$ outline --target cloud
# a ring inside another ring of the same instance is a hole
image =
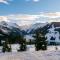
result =
[[[13,0],[0,0],[0,3],[9,4],[9,2],[7,1],[11,1]]]
[[[7,17],[5,16],[0,16],[0,22],[3,21],[8,21]]]
[[[16,23],[19,25],[28,25],[33,24],[34,21],[39,18],[39,15],[35,15],[23,14],[18,14],[16,15],[12,15],[4,16],[0,16],[0,22],[3,21]]]
[[[39,2],[41,0],[26,0],[27,2],[31,1],[35,2]]]
[[[34,15],[26,14],[15,14],[4,16],[0,16],[0,21],[3,21],[16,23],[21,26],[22,25],[28,25],[36,23],[40,23],[51,22],[60,22],[60,12],[49,12],[47,13],[44,12],[40,13],[36,15],[32,14]]]
[[[40,19],[41,22],[60,22],[60,12],[50,12],[46,13],[42,12],[41,14],[40,12],[40,18],[38,20]]]
[[[41,0],[32,0],[35,2],[39,2]]]
[[[60,17],[60,12],[56,12],[52,13],[51,12],[49,13],[41,13],[40,15],[43,17],[52,18],[56,18]]]
[[[7,16],[7,18],[11,23],[11,21],[15,23],[15,22],[20,25],[26,25],[33,24],[33,23],[39,16],[40,15],[35,15],[23,14],[20,14],[16,15],[11,15]]]

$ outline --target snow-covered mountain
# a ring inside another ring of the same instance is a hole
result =
[[[11,31],[15,31],[13,32],[17,31],[21,32],[20,29],[20,27],[15,23],[8,22],[2,21],[0,23],[0,33],[3,32],[1,33],[8,35]]]
[[[34,29],[35,30],[38,28],[45,26],[47,23],[34,23],[36,24],[32,24],[20,26],[21,30],[25,30],[25,31]]]
[[[34,31],[39,28],[41,28],[48,24],[49,23],[38,23],[31,25],[27,32],[28,33],[30,33]]]
[[[48,23],[37,23],[29,25],[26,25],[20,26],[15,23],[2,21],[0,23],[0,30],[7,34],[7,33],[12,32],[10,31],[15,29],[13,28],[19,29],[19,32],[22,32],[24,36],[24,33],[26,35],[27,34],[31,34],[35,33],[35,30],[42,28],[44,28],[44,30],[46,26],[46,29],[49,29],[53,23],[54,27],[59,28],[60,26],[60,22],[56,22]]]
[[[53,22],[49,23],[38,23],[31,25],[27,31],[27,33],[33,33],[35,30],[40,29],[42,28],[47,30],[48,29],[52,27],[53,24],[55,28],[55,29],[59,29],[60,27],[60,22]]]
[[[20,34],[24,35],[24,39],[25,38],[28,40],[32,39],[33,40],[34,39],[33,35],[36,34],[34,33],[39,31],[39,34],[41,30],[44,34],[49,33],[48,31],[52,26],[53,25],[56,31],[58,31],[60,34],[60,22],[56,22],[46,23],[38,23],[30,25],[26,26],[28,25],[20,26],[15,23],[8,22],[2,21],[0,23],[0,37],[3,36],[9,35],[10,33],[11,32],[16,35]],[[16,33],[15,34],[15,32],[16,32]]]
[[[54,30],[55,31],[59,32],[60,35],[60,22],[52,22],[50,23],[38,23],[31,26],[31,28],[28,28],[30,29],[26,32],[29,34],[25,35],[28,37],[24,37],[28,40],[29,39],[33,40],[31,39],[35,37],[32,36],[36,33],[34,32],[39,33],[41,32],[46,35],[48,33],[49,35],[49,30],[51,29],[53,34],[55,34],[56,36],[55,32],[53,33],[53,28]],[[54,26],[54,28],[51,27]],[[59,35],[57,35],[57,36],[58,36]]]
[[[1,20],[0,25],[3,26],[11,28],[14,27],[19,28],[19,26],[15,23],[3,21],[2,22]]]

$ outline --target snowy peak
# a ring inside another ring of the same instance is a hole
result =
[[[43,27],[48,23],[37,23],[31,26],[32,29],[36,29],[42,27]]]
[[[12,30],[14,31],[15,30],[19,30],[20,32],[20,30],[19,26],[15,23],[8,22],[2,21],[0,23],[0,31],[1,29],[0,33],[1,31],[5,34],[9,34]]]
[[[1,21],[0,24],[2,26],[7,26],[8,25],[5,21]]]
[[[10,28],[13,27],[19,28],[19,26],[15,23],[8,22],[2,21],[0,23],[1,27],[2,26]]]
[[[48,24],[46,23],[38,23],[31,25],[31,26],[28,31],[27,33],[30,33],[32,31],[36,30],[36,29],[44,27],[44,26]]]

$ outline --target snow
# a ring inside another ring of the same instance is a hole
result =
[[[20,48],[19,44],[13,44],[11,45],[12,51],[13,52],[17,52],[18,49],[19,51],[19,46]]]
[[[57,42],[55,43],[60,44],[60,40],[59,37],[60,35],[58,31],[55,31],[55,28],[53,24],[52,27],[49,29],[48,30],[49,32],[44,36],[47,37],[48,44],[50,44],[50,42]],[[56,40],[51,40],[51,37],[54,37],[55,39]]]
[[[20,45],[18,44],[13,44],[11,45],[12,51],[13,52],[19,52],[16,50],[19,50]],[[52,46],[54,45],[50,46],[47,46],[47,50],[50,51],[56,51],[56,47],[57,47],[57,50],[60,50],[60,46]],[[35,45],[27,45],[27,51],[32,52],[36,51],[35,50]],[[2,46],[0,46],[0,52],[2,52]]]
[[[3,21],[1,21],[0,24],[2,26],[7,27],[11,29],[12,29],[12,27],[20,28],[19,27],[16,23],[15,23]]]
[[[19,28],[19,27],[16,23],[8,22],[7,21],[8,26],[12,27],[16,27]]]
[[[44,51],[40,50],[41,51],[33,51],[33,50],[35,46],[33,45],[27,45],[28,50],[23,52],[8,52],[10,53],[6,52],[4,53],[0,53],[0,60],[60,60],[60,46],[57,46],[58,48],[58,50],[55,49],[56,46],[52,46],[48,46],[48,49]],[[13,47],[17,49],[18,44],[16,45],[17,44],[12,44],[12,48]],[[2,48],[1,46],[0,49]]]
[[[10,32],[11,31],[9,31],[6,29],[1,29],[5,34],[6,32],[6,34]]]
[[[35,51],[35,45],[27,45],[27,51]]]
[[[27,32],[28,33],[32,30],[36,30],[38,28],[43,27],[48,24],[46,23],[35,23],[37,24],[32,24]]]
[[[17,52],[17,50],[19,50],[20,45],[18,44],[13,44],[11,45],[12,51],[13,52]],[[35,51],[35,45],[27,45],[27,51]]]
[[[30,40],[34,40],[34,36],[33,38],[32,35],[25,35],[24,37],[28,43],[29,41]]]
[[[35,51],[35,45],[27,45],[27,51],[21,52],[17,52],[18,47],[19,49],[19,44],[13,44],[11,45],[12,49],[12,52],[6,52],[4,53],[0,52],[0,60],[60,60],[60,46],[51,46],[47,46],[47,50],[43,51],[42,50],[38,51]],[[2,46],[0,46],[0,51],[2,48]],[[58,48],[56,51],[56,47]]]
[[[55,51],[51,50],[53,51],[45,50],[47,51],[39,51],[29,52],[31,51],[23,52],[19,52],[13,53],[15,52],[10,53],[6,53],[8,52],[4,53],[0,53],[0,60],[60,60],[60,51]]]

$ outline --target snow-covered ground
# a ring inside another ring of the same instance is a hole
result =
[[[27,48],[29,49],[25,52],[14,52],[6,53],[8,52],[4,53],[0,53],[0,60],[60,60],[60,46],[56,46],[58,47],[58,50],[55,50],[55,46],[48,46],[48,49],[45,51],[35,51],[34,46],[35,45],[30,45],[32,46],[28,45]],[[14,47],[17,49],[16,47],[17,45],[12,45],[12,47],[16,46]],[[15,48],[13,48],[13,49],[14,49]]]
[[[51,50],[53,51],[49,51],[47,50],[45,51],[39,51],[29,52],[31,51],[23,52],[18,52],[14,53],[16,52],[6,53],[8,52],[4,53],[1,53],[0,56],[0,60],[60,60],[60,51],[59,50],[55,51]]]
[[[35,46],[33,45],[27,45],[27,51],[35,51]]]
[[[11,45],[12,51],[13,52],[17,52],[17,50],[19,50],[20,45],[18,44],[13,44]],[[47,50],[50,51],[55,51],[56,49],[56,47],[57,47],[57,50],[60,50],[60,46],[53,46],[47,46]],[[35,50],[35,45],[27,45],[27,51],[34,52]],[[2,51],[2,46],[0,46],[0,54]]]
[[[16,52],[16,50],[14,50],[14,49],[18,49],[18,47],[17,47],[18,45],[12,45],[12,47],[15,47],[13,48],[13,51],[8,53],[8,52],[5,52],[5,53],[0,53],[0,60],[60,60],[60,46],[57,46],[58,49],[56,50],[56,48],[55,48],[56,46],[48,46],[47,50],[43,51],[41,49],[40,51],[35,51],[35,46],[34,45],[27,45],[27,51],[24,51],[24,52]],[[14,52],[13,51],[14,51]]]

